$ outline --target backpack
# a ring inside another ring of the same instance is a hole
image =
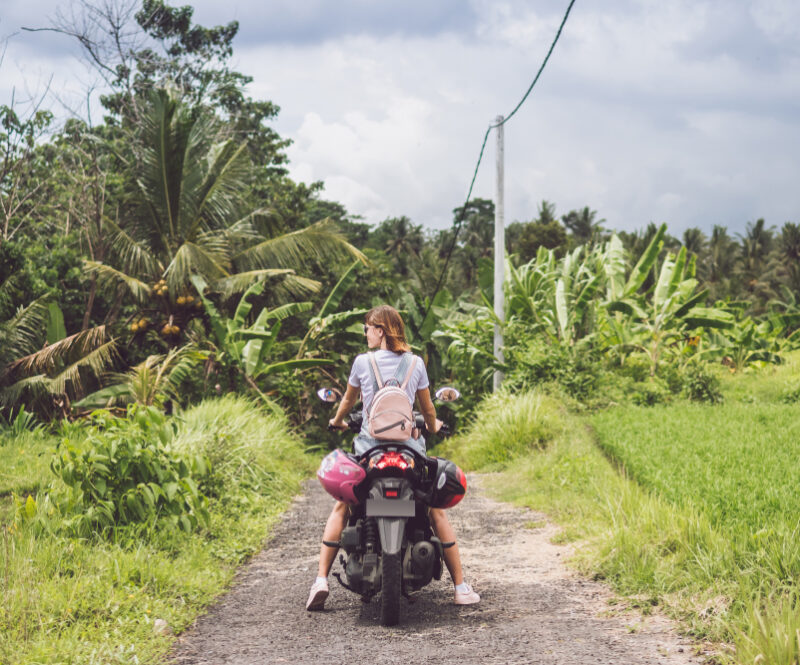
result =
[[[368,352],[370,367],[377,389],[374,395],[367,417],[368,433],[372,438],[382,441],[405,441],[412,437],[412,430],[415,426],[413,412],[413,403],[405,390],[415,367],[416,359],[412,354],[405,354],[398,367],[395,377],[384,383],[377,366],[374,352]],[[407,362],[409,365],[402,383],[398,377]],[[410,363],[406,360],[410,355],[412,359]]]

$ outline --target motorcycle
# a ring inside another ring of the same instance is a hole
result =
[[[338,542],[323,541],[325,545],[343,550],[340,558],[345,580],[340,573],[332,574],[343,587],[359,595],[367,603],[380,592],[380,616],[383,626],[398,624],[402,596],[413,602],[417,593],[434,579],[441,580],[444,551],[456,543],[442,541],[433,533],[428,514],[429,507],[448,508],[457,504],[466,493],[466,479],[462,470],[448,460],[426,456],[401,443],[383,442],[359,456],[337,449],[324,458],[317,475],[324,488],[335,498],[350,505],[349,519]],[[455,388],[445,387],[435,392],[438,401],[454,401],[461,396]],[[357,433],[362,429],[361,411],[353,411],[349,416],[348,429]],[[323,388],[317,392],[324,402],[336,402],[342,397],[335,389]],[[415,426],[425,435],[426,429],[422,415],[414,411]],[[451,432],[443,425],[438,434],[448,436]]]

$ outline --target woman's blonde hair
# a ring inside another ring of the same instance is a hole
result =
[[[410,347],[405,338],[405,328],[404,323],[398,311],[394,308],[388,305],[382,305],[372,309],[366,314],[365,323],[382,329],[386,338],[388,350],[398,353],[411,351]]]

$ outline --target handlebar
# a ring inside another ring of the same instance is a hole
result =
[[[354,410],[349,414],[346,428],[355,433],[360,433],[363,421],[362,410]],[[413,414],[415,421],[415,426],[424,435],[430,434],[425,424],[424,418],[421,413],[414,411]],[[446,423],[442,423],[440,429],[435,433],[443,437],[449,437],[452,433],[450,428]],[[344,429],[335,428],[328,424],[328,430],[333,431],[344,432]]]

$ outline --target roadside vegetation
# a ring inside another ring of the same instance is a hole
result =
[[[402,311],[412,349],[424,358],[432,385],[456,384],[464,398],[439,410],[445,420],[474,424],[440,449],[471,469],[495,471],[500,495],[545,510],[564,526],[563,538],[583,542],[578,562],[642,604],[664,603],[695,636],[736,645],[720,657],[790,665],[800,658],[798,576],[795,409],[800,401],[800,224],[747,220],[744,233],[732,235],[722,226],[670,236],[666,223],[619,233],[588,206],[559,215],[548,201],[507,227],[503,363],[493,358],[493,202],[477,198],[454,210],[454,228],[433,231],[401,214],[370,224],[324,196],[323,183],[297,183],[288,176],[285,139],[272,128],[279,106],[247,95],[250,78],[230,68],[238,23],[207,27],[193,23],[193,10],[154,0],[82,0],[54,31],[80,45],[98,75],[102,121],[56,119],[45,98],[0,107],[0,589],[0,663],[157,662],[172,638],[153,629],[157,618],[178,633],[230,580],[234,566],[258,548],[274,518],[314,467],[308,455],[340,444],[314,394],[321,385],[343,389],[353,356],[363,350],[363,316],[370,307],[387,302]],[[489,396],[495,370],[505,373],[503,393]]]
[[[740,663],[795,663],[800,655],[800,610],[797,581],[800,576],[800,549],[798,545],[798,429],[793,385],[800,377],[797,354],[792,354],[785,365],[733,374],[726,370],[720,378],[722,404],[699,404],[685,398],[650,407],[628,403],[589,413],[577,412],[538,393],[507,394],[485,401],[477,410],[472,428],[438,449],[473,470],[497,471],[486,479],[496,496],[546,513],[562,527],[560,539],[577,544],[574,564],[591,575],[605,579],[632,604],[647,613],[657,604],[676,617],[693,637],[716,644],[716,661]],[[541,406],[523,449],[508,445],[502,430],[527,417],[532,402]],[[551,423],[547,440],[537,437],[544,423]]]
[[[37,435],[24,454],[38,460],[30,466],[4,467],[0,491],[3,559],[0,569],[0,663],[79,663],[160,662],[172,642],[171,634],[181,632],[229,583],[238,564],[260,548],[275,518],[284,510],[314,466],[283,416],[266,413],[250,400],[236,397],[205,401],[171,418],[152,410],[134,409],[121,419],[100,414],[92,426],[66,427],[60,434]],[[0,456],[8,458],[33,435],[26,435],[0,445]],[[148,438],[137,455],[134,449],[143,435]],[[191,467],[190,459],[203,459],[203,465]],[[163,443],[154,456],[153,439]],[[58,474],[46,467],[52,462]],[[193,500],[178,502],[176,496]]]

